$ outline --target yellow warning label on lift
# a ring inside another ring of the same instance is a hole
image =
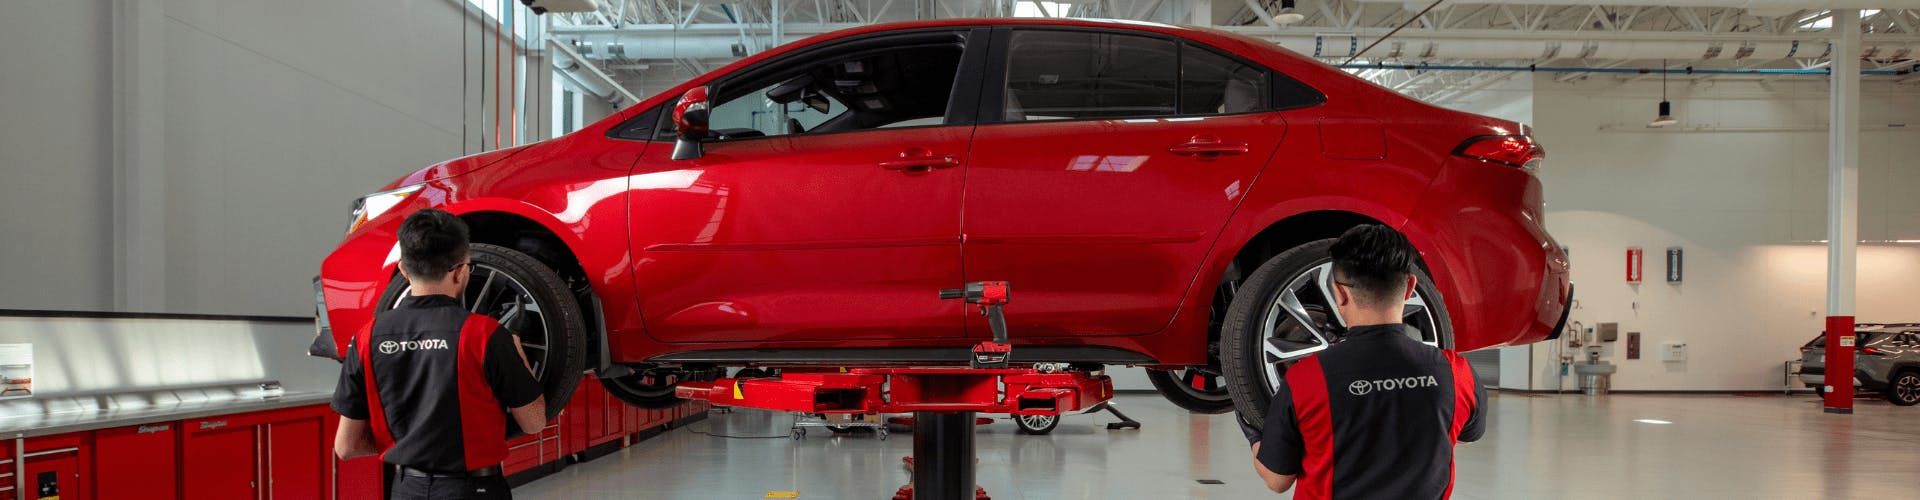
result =
[[[772,499],[793,499],[798,497],[798,491],[768,491],[763,498]]]
[[[736,379],[732,389],[732,397],[737,400],[744,399],[744,395],[741,388],[741,380]]]
[[[1855,336],[1848,336],[1839,336],[1838,342],[1840,347],[1855,347]]]

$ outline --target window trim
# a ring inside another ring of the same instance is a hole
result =
[[[985,87],[978,69],[987,62],[991,36],[989,27],[947,27],[923,28],[872,33],[816,44],[736,72],[711,78],[704,84],[717,91],[732,83],[778,73],[782,69],[799,61],[817,60],[821,51],[842,51],[854,44],[873,43],[876,39],[944,33],[961,34],[962,51],[953,87],[950,91],[943,123],[927,126],[864,129],[817,133],[791,134],[743,138],[723,141],[702,141],[708,144],[719,144],[770,138],[826,136],[882,130],[908,130],[926,128],[975,125],[972,117],[980,103],[978,88]],[[661,104],[609,129],[605,135],[610,139],[646,142],[672,142],[673,138],[659,138],[660,125],[672,119],[669,111],[678,99],[669,99]],[[621,133],[644,121],[655,122],[644,138]]]
[[[1160,33],[1101,27],[1069,26],[996,26],[994,30],[989,60],[982,68],[985,72],[975,121],[980,126],[1152,119],[1195,117],[1211,118],[1262,114],[1317,107],[1329,101],[1327,95],[1316,88],[1273,68],[1212,45],[1178,36]],[[1170,115],[1152,115],[1020,121],[1005,120],[1006,71],[1010,61],[1011,36],[1016,31],[1092,32],[1169,40],[1176,43],[1175,113]],[[1263,96],[1265,109],[1236,113],[1185,114],[1180,112],[1180,99],[1183,85],[1184,49],[1189,45],[1249,66],[1265,70],[1268,95]],[[1278,106],[1280,86],[1275,84],[1282,79],[1288,80],[1300,88],[1313,91],[1317,97],[1306,104],[1290,106]]]

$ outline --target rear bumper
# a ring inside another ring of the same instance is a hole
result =
[[[1553,338],[1564,325],[1572,294],[1568,257],[1543,226],[1539,180],[1521,169],[1452,157],[1408,221],[1405,230],[1421,250],[1438,287],[1446,297],[1454,325],[1456,350],[1468,351],[1491,346],[1527,344]]]
[[[1812,373],[1807,372],[1804,368],[1802,372],[1796,375],[1797,379],[1806,386],[1811,388],[1815,388],[1826,385],[1825,376],[1818,368],[1814,368]],[[1856,373],[1850,382],[1853,387],[1868,389],[1875,389],[1876,387],[1865,382],[1862,378],[1863,373]]]

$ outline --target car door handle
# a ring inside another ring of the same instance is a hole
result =
[[[959,165],[958,159],[953,155],[935,155],[931,151],[921,148],[907,148],[901,152],[898,159],[879,162],[882,168],[912,173],[926,172],[933,169],[954,167]]]
[[[1193,137],[1187,142],[1170,147],[1168,151],[1173,154],[1184,156],[1199,156],[1203,158],[1210,158],[1222,155],[1236,155],[1248,153],[1250,149],[1246,143],[1235,143],[1223,142],[1216,137],[1209,135],[1199,135]]]

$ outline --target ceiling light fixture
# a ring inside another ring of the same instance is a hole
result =
[[[1280,0],[1281,9],[1274,16],[1274,21],[1283,26],[1288,26],[1305,21],[1306,15],[1297,12],[1294,0]]]
[[[1662,100],[1658,106],[1658,114],[1655,120],[1647,125],[1652,128],[1659,128],[1679,123],[1672,114],[1671,105],[1667,98],[1667,67],[1666,60],[1663,60],[1661,70],[1662,82]]]
[[[1635,422],[1650,424],[1656,424],[1663,425],[1670,424],[1673,422],[1670,421],[1654,419],[1636,419]]]

